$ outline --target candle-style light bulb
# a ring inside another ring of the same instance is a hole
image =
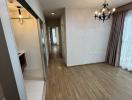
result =
[[[99,16],[102,14],[99,12],[98,15]]]
[[[106,9],[104,7],[102,11],[105,12]]]
[[[22,19],[22,15],[19,15],[19,18]]]
[[[115,12],[116,10],[116,8],[113,8],[112,11]]]
[[[95,11],[96,16],[98,13],[98,11]]]

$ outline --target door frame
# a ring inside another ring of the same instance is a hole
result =
[[[21,69],[20,66],[19,57],[18,59],[17,53],[15,41],[13,34],[13,32],[9,15],[9,13],[7,5],[7,0],[0,0],[0,21],[1,19],[0,26],[1,30],[4,30],[0,32],[0,47],[1,51],[0,55],[2,58],[2,60],[0,62],[0,69],[1,67],[0,74],[0,80],[3,90],[5,97],[8,100],[27,100],[27,97],[24,85],[24,82]],[[37,19],[41,19],[33,10],[25,0],[16,0],[28,11]]]

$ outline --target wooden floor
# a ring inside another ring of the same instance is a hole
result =
[[[49,68],[48,81],[47,87],[46,100],[132,100],[132,73],[125,71],[119,68],[116,68],[114,67],[103,63],[99,64],[87,65],[68,68],[64,65],[62,60],[60,57],[54,56],[50,62]]]
[[[3,90],[0,82],[0,100],[5,100],[4,97],[5,99],[4,95]]]

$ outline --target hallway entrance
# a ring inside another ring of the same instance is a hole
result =
[[[56,57],[61,56],[60,46],[61,47],[60,41],[61,43],[60,38],[59,27],[55,26],[56,27],[48,27],[48,31],[49,37],[48,42],[49,40],[49,45],[50,49],[49,47],[50,51],[50,57],[51,59],[53,55],[54,58],[54,56],[58,56]]]
[[[59,18],[55,19],[50,18],[46,18],[47,32],[48,40],[47,38],[48,41],[49,53],[51,60],[54,56],[55,53],[55,56],[59,57],[57,56],[61,57],[62,55],[62,48],[61,50],[62,46],[61,47],[62,44],[61,33],[60,29],[61,31],[60,27],[61,29],[60,24],[60,19]]]

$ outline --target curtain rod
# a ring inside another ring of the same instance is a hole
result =
[[[124,11],[132,10],[132,2],[129,3],[124,5],[123,5],[117,8],[117,12],[116,13]]]

